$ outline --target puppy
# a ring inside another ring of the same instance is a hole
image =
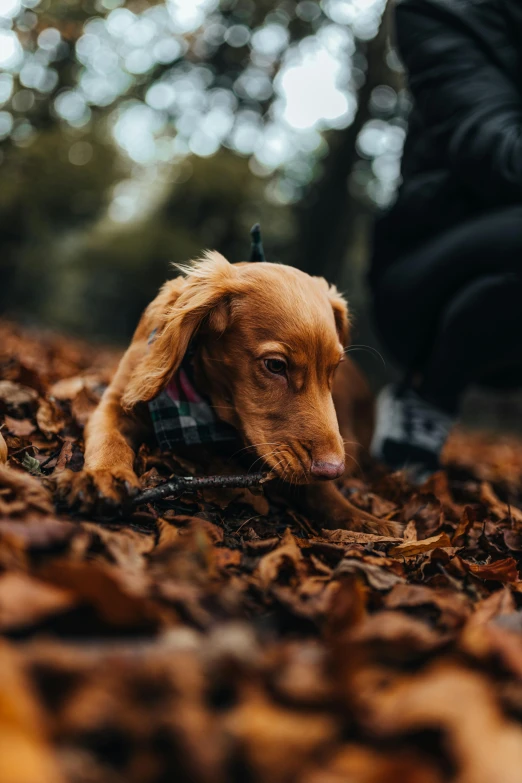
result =
[[[265,262],[231,264],[218,252],[207,252],[202,259],[182,269],[184,275],[166,283],[142,316],[131,343],[85,430],[85,466],[82,472],[68,477],[67,491],[68,503],[82,502],[94,492],[117,504],[140,486],[133,468],[137,448],[154,430],[162,446],[176,450],[178,445],[240,441],[244,452],[254,454],[257,470],[261,464],[293,492],[290,497],[314,517],[320,527],[360,529],[382,534],[397,534],[398,526],[356,510],[333,483],[352,468],[360,447],[367,447],[371,434],[372,400],[363,378],[344,355],[350,333],[347,303],[324,279],[310,276],[294,268]]]

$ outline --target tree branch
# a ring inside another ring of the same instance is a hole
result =
[[[224,476],[218,475],[202,477],[177,477],[153,489],[147,490],[136,497],[133,502],[135,506],[157,501],[181,492],[193,492],[200,489],[211,488],[247,488],[265,483],[268,479],[268,473],[254,473],[252,474]]]

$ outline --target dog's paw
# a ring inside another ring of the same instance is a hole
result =
[[[69,470],[64,471],[56,478],[56,490],[58,499],[67,506],[83,513],[90,513],[95,512],[105,516],[116,515],[120,509],[128,507],[132,499],[140,490],[139,480],[134,471],[124,468],[115,467],[110,470],[104,469],[95,469],[85,470],[75,473]]]

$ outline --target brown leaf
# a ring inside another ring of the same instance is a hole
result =
[[[430,759],[425,759],[416,751],[392,750],[385,752],[361,745],[352,744],[343,746],[316,768],[312,768],[302,779],[300,783],[371,783],[445,783],[445,779],[434,763],[430,763]]]
[[[477,519],[476,510],[469,506],[465,507],[458,525],[452,538],[452,545],[455,547],[463,546],[467,535],[472,528]]]
[[[336,588],[330,592],[330,603],[324,619],[323,633],[328,644],[335,644],[338,637],[342,636],[347,629],[351,629],[361,623],[365,617],[369,593],[366,583],[356,575],[345,575],[339,581],[330,583]]]
[[[296,541],[289,528],[287,528],[279,546],[275,549],[262,557],[258,565],[256,572],[263,588],[268,589],[272,583],[278,581],[284,572],[287,579],[292,579],[300,572],[303,560],[301,551]]]
[[[414,542],[418,540],[418,537],[415,520],[410,520],[407,524],[404,530],[404,542]]]
[[[90,548],[95,550],[102,557],[110,563],[114,563],[118,566],[120,575],[123,583],[128,584],[133,591],[137,592],[147,581],[144,574],[145,566],[144,556],[152,552],[155,546],[155,536],[152,531],[147,533],[137,531],[125,526],[112,528],[94,523],[82,523],[81,529],[89,534]]]
[[[443,624],[446,628],[453,629],[461,626],[469,616],[471,611],[469,602],[463,594],[448,590],[436,590],[423,585],[415,585],[397,584],[384,599],[384,605],[390,609],[403,609],[425,607],[434,607],[440,614],[439,622]]]
[[[73,377],[65,378],[59,380],[53,384],[49,390],[49,395],[58,400],[73,400],[79,392],[85,387],[85,376],[73,376]]]
[[[65,419],[63,413],[53,402],[44,399],[40,404],[36,415],[36,419],[40,430],[43,434],[49,437],[57,434],[61,432],[65,425]]]
[[[416,674],[399,678],[383,687],[378,682],[372,692],[368,687],[364,693],[365,725],[381,739],[397,737],[410,732],[420,732],[432,729],[444,732],[444,742],[459,770],[458,780],[464,783],[490,783],[494,780],[506,783],[518,783],[522,760],[522,730],[520,726],[504,717],[499,707],[495,688],[480,674],[456,665],[438,664]]]
[[[51,752],[44,728],[44,717],[38,704],[35,693],[22,669],[21,663],[14,651],[3,642],[0,651],[0,780],[4,783],[63,783],[63,779],[55,754]]]
[[[519,580],[516,561],[512,558],[505,558],[505,559],[494,561],[488,564],[480,564],[470,563],[464,560],[465,567],[475,576],[481,579],[502,582],[515,582]]]
[[[71,592],[48,584],[23,573],[12,572],[0,575],[0,627],[2,631],[18,629],[35,624],[52,615],[63,612],[75,604],[75,597]]]
[[[0,380],[0,408],[9,412],[23,416],[28,410],[33,410],[36,405],[38,398],[37,392],[30,388],[14,382],[6,380]]]
[[[269,514],[270,508],[269,502],[262,492],[244,489],[240,501],[252,507],[255,512],[260,516],[266,516]]]
[[[451,508],[455,505],[449,486],[447,474],[443,471],[439,471],[433,475],[422,485],[422,492],[429,494],[433,494],[437,499],[447,507]]]
[[[397,611],[381,611],[367,617],[363,622],[353,628],[349,636],[349,645],[357,643],[363,651],[375,650],[386,659],[392,654],[395,659],[408,661],[428,652],[441,648],[445,642],[443,637],[424,622]],[[353,673],[357,677],[357,670]]]
[[[0,465],[5,465],[7,461],[8,457],[8,448],[5,439],[0,431]]]
[[[513,552],[522,552],[522,531],[508,529],[503,531],[502,536],[503,534],[504,543],[507,548],[508,549]]]
[[[349,574],[362,574],[366,579],[369,585],[377,590],[388,590],[397,584],[404,582],[403,578],[394,573],[376,565],[354,558],[344,558],[338,565],[333,573],[333,578],[338,579],[343,576]]]
[[[489,510],[500,519],[511,518],[518,523],[522,523],[522,510],[521,510],[514,506],[509,506],[501,501],[496,495],[491,486],[488,482],[482,482],[480,490],[480,498],[481,502],[488,506]]]
[[[436,535],[444,521],[444,513],[441,502],[434,495],[417,493],[405,499],[403,510],[403,519],[405,523],[414,522],[418,538],[424,539]]]
[[[512,594],[508,588],[502,588],[476,604],[474,612],[469,621],[469,625],[482,625],[504,614],[513,612],[515,608],[515,603]]]
[[[55,474],[65,470],[68,466],[73,456],[73,445],[74,441],[67,437],[64,441],[53,472]]]
[[[391,502],[380,496],[370,492],[371,512],[375,517],[382,518],[390,518],[397,515],[398,509],[397,504]]]
[[[53,511],[53,507],[50,494],[38,480],[25,472],[0,465],[0,514],[7,516],[19,516],[30,511],[39,513],[48,514]]]
[[[471,622],[467,624],[459,641],[459,646],[464,652],[466,656],[470,656],[480,662],[481,666],[486,668],[493,665],[497,669],[501,666],[505,673],[511,673],[519,682],[522,677],[522,657],[520,647],[520,636],[522,628],[522,618],[520,612],[514,611],[510,613],[501,614],[494,622],[478,625]],[[517,700],[512,683],[508,683],[507,688]]]
[[[24,438],[28,438],[36,429],[31,420],[27,419],[16,419],[6,415],[4,421],[7,428],[10,433],[17,437]]]
[[[225,548],[227,547],[220,547],[214,549],[213,557],[215,566],[219,569],[226,569],[230,567],[239,567],[241,563],[242,555],[240,550]]]
[[[75,562],[61,559],[43,567],[37,571],[38,578],[71,592],[77,601],[85,602],[94,608],[101,620],[116,628],[137,628],[150,631],[157,628],[162,612],[150,602],[138,595],[133,595],[127,586],[123,585],[115,570],[96,562]]]
[[[56,518],[27,513],[20,519],[0,518],[0,539],[7,537],[11,540],[15,540],[23,549],[44,549],[68,541],[79,528],[71,522]]]
[[[262,492],[254,492],[248,489],[230,489],[215,487],[217,488],[205,488],[202,492],[205,502],[213,504],[224,510],[228,509],[233,503],[243,503],[250,506],[259,516],[266,516],[269,511],[269,504],[266,498]]]
[[[322,537],[333,543],[344,544],[363,544],[363,545],[375,543],[396,543],[402,541],[402,539],[388,536],[381,536],[369,533],[339,529],[337,530],[331,530],[323,529],[321,532]]]
[[[451,547],[451,542],[447,534],[443,532],[439,534],[428,538],[415,541],[408,541],[393,547],[390,551],[390,555],[395,556],[401,556],[406,557],[418,555],[432,550],[438,548]]]
[[[169,548],[175,545],[179,542],[180,534],[180,528],[163,518],[159,518],[157,521],[157,526],[159,534],[156,546],[156,552]]]
[[[256,779],[269,781],[273,783],[287,783],[298,778],[310,760],[329,747],[336,737],[337,729],[330,716],[323,714],[309,714],[275,704],[258,688],[250,687],[244,689],[240,703],[228,713],[224,721],[224,728],[243,757],[247,759],[252,769],[256,771]]]

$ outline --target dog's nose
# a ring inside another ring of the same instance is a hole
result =
[[[345,467],[344,461],[324,461],[321,460],[317,461],[313,461],[311,465],[310,472],[314,478],[326,480],[332,480],[340,477],[344,473]]]

